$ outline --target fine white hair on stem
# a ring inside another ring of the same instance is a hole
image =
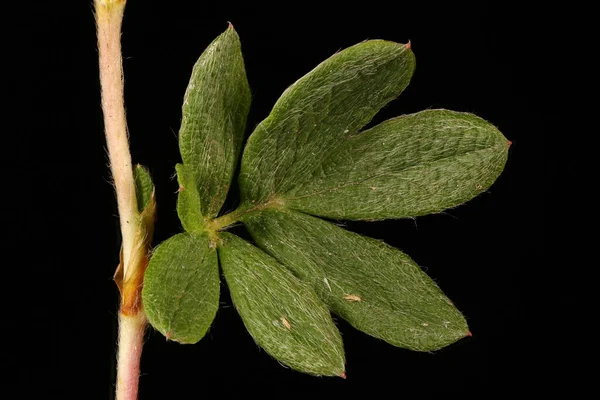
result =
[[[104,116],[105,133],[112,177],[116,193],[122,237],[121,263],[115,276],[122,296],[121,307],[119,314],[119,336],[116,393],[116,400],[137,400],[140,370],[140,363],[146,319],[144,312],[138,306],[138,279],[140,279],[140,267],[146,254],[147,238],[147,226],[141,226],[146,223],[139,213],[137,202],[133,166],[129,149],[123,94],[123,74],[120,36],[125,0],[95,0],[95,12],[97,29],[102,108]]]
[[[123,12],[125,5],[125,0],[96,0],[96,15],[102,106],[104,116],[105,132],[112,176],[117,198],[123,244],[123,269],[124,277],[128,276],[127,270],[135,238],[139,213],[137,207],[132,162],[129,147],[123,93],[123,75],[120,36]]]

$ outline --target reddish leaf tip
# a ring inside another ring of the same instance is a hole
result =
[[[410,39],[406,45],[405,43],[405,48],[408,50],[412,49],[411,48],[411,43]]]
[[[512,141],[508,140],[507,141],[509,147],[514,143]]]
[[[473,335],[471,331],[468,331],[467,335],[468,337],[472,337]]]
[[[339,375],[342,379],[346,379],[347,377],[345,372],[343,372]]]

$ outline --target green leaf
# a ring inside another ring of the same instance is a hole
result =
[[[507,157],[509,145],[507,140],[493,125],[472,114],[443,110],[430,110],[389,120],[349,138],[339,150],[323,163],[313,180],[291,190],[281,200],[288,207],[315,215],[343,219],[379,219],[413,217],[437,212],[462,204],[489,188],[503,170]]]
[[[355,45],[332,56],[288,88],[277,102],[269,116],[259,124],[249,139],[242,158],[240,181],[242,200],[246,203],[263,203],[286,193],[295,186],[304,184],[319,175],[321,166],[347,139],[368,123],[382,107],[401,93],[408,84],[413,73],[415,62],[409,46],[381,40],[372,40]]]
[[[227,195],[241,148],[251,97],[244,66],[239,38],[232,25],[211,43],[196,62],[184,98],[182,123],[179,135],[180,151],[184,165],[192,171],[200,197],[202,215],[211,218],[217,215]]]
[[[465,319],[438,287],[407,255],[379,241],[347,231],[321,219],[291,211],[265,210],[247,218],[243,221],[260,247],[294,272],[298,277],[311,284],[317,293],[332,310],[359,330],[399,347],[420,351],[430,351],[439,349],[470,334]]]
[[[183,164],[177,164],[176,169],[179,186],[177,204],[177,209],[178,215],[184,229],[190,233],[199,233],[204,232],[205,220],[201,213],[201,199],[196,184],[193,172]]]
[[[182,343],[196,343],[204,336],[213,320],[218,308],[220,284],[219,280],[218,261],[215,245],[206,235],[195,236],[185,233],[180,233],[163,242],[155,249],[145,274],[142,293],[144,309],[150,324],[168,339]]]
[[[154,187],[148,170],[143,165],[137,164],[134,170],[134,177],[136,193],[136,197],[138,209],[140,213],[144,210],[149,203],[152,197],[154,191]]]
[[[223,242],[219,247],[219,259],[234,303],[246,327],[256,342],[272,356],[284,364],[299,371],[317,375],[333,375],[344,376],[344,357],[342,340],[326,306],[322,303],[309,285],[296,278],[282,265],[259,249],[245,241],[231,234],[222,233]]]

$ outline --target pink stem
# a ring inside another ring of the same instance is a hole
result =
[[[120,313],[119,320],[119,341],[118,358],[117,381],[116,400],[137,400],[140,371],[140,364],[146,320],[143,312],[140,312],[135,315],[129,316]]]

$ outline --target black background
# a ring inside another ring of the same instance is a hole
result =
[[[256,346],[233,309],[226,286],[222,284],[221,307],[208,335],[196,345],[177,345],[149,329],[143,355],[139,397],[143,400],[215,397],[236,398],[252,394],[285,398],[297,393],[345,398],[422,396],[463,392],[474,398],[485,398],[496,392],[532,385],[535,360],[530,330],[540,305],[536,287],[545,285],[544,259],[545,201],[549,168],[544,156],[544,138],[556,115],[546,106],[550,93],[544,83],[549,72],[539,67],[549,58],[542,44],[553,38],[552,31],[543,28],[544,15],[506,7],[414,4],[366,2],[360,6],[297,3],[208,5],[203,2],[131,1],[126,10],[123,39],[126,102],[133,160],[149,167],[157,188],[158,214],[155,245],[181,230],[175,210],[177,184],[173,177],[175,163],[180,162],[177,143],[181,103],[193,64],[206,46],[232,22],[240,35],[253,99],[247,134],[263,119],[284,89],[334,52],[366,39],[380,38],[400,42],[411,40],[418,66],[408,90],[380,112],[373,122],[429,108],[444,108],[472,112],[494,123],[513,143],[506,169],[490,190],[467,204],[441,214],[406,220],[347,224],[348,229],[379,238],[411,255],[436,281],[468,319],[473,336],[432,355],[401,350],[359,332],[338,318],[346,349],[348,379],[308,377],[283,367]],[[26,112],[2,152],[9,165],[6,198],[16,201],[1,217],[9,237],[3,244],[7,251],[17,248],[27,257],[23,267],[6,267],[5,282],[13,294],[8,318],[9,334],[19,342],[2,362],[13,372],[25,398],[38,389],[47,398],[110,398],[114,389],[117,290],[111,278],[118,259],[119,241],[117,211],[107,163],[100,104],[95,29],[91,3],[77,2],[60,4],[46,2],[25,11],[29,17],[15,22],[16,81],[14,103]],[[575,302],[566,290],[554,296],[553,307],[564,314]],[[564,374],[562,380],[549,383],[553,388],[567,384]],[[550,350],[556,358],[564,353],[559,349]]]

